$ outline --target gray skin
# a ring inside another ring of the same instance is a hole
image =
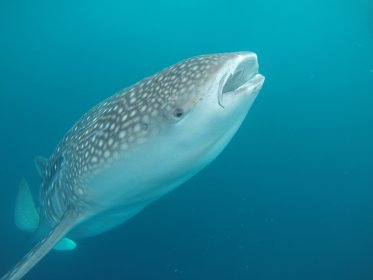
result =
[[[249,52],[239,52],[198,56],[182,61],[115,94],[88,111],[64,136],[49,159],[43,172],[40,193],[41,218],[44,227],[50,227],[49,233],[2,279],[21,279],[63,236],[84,237],[101,233],[121,224],[152,202],[182,184],[218,156],[239,128],[262,86],[265,78],[259,74],[256,55]]]

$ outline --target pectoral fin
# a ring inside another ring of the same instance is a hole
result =
[[[74,241],[70,239],[65,237],[66,238],[61,239],[54,247],[53,249],[56,250],[63,251],[67,251],[75,249],[77,245]]]
[[[19,185],[14,214],[15,222],[16,225],[20,230],[28,232],[34,232],[38,228],[39,222],[39,215],[34,203],[32,195],[30,189],[26,180],[22,179]]]
[[[31,251],[27,254],[5,275],[0,279],[5,280],[19,280],[43,258],[68,232],[78,220],[78,213],[74,211],[69,209],[65,214],[60,223],[55,226],[41,241],[37,243]]]

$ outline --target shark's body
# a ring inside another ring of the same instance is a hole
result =
[[[60,142],[42,172],[42,183],[40,191],[41,223],[50,228],[49,233],[8,273],[2,279],[19,279],[29,270],[62,238],[66,235],[73,237],[86,237],[106,231],[122,223],[137,213],[149,204],[183,183],[209,163],[223,150],[240,126],[263,83],[264,79],[258,72],[256,55],[248,52],[239,52],[195,57],[180,62],[116,94],[99,104],[84,115],[70,130]]]

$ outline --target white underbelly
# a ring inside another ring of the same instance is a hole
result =
[[[159,137],[132,150],[115,161],[110,167],[106,168],[88,180],[85,197],[86,201],[92,205],[91,217],[76,227],[75,231],[80,236],[88,236],[98,234],[117,226],[132,217],[152,202],[163,196],[183,183],[216,158],[229,142],[241,124],[244,117],[243,114],[242,119],[231,125],[231,127],[213,140],[203,141],[202,136],[196,136],[195,143],[191,143],[190,136],[187,142],[182,139],[188,136],[179,132],[177,139],[172,139]]]

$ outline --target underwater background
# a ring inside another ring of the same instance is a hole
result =
[[[0,0],[0,265],[1,276],[31,248],[33,237],[16,229],[13,214],[17,185],[26,176],[36,195],[40,182],[33,161],[35,155],[49,156],[62,136],[84,112],[113,93],[182,59],[201,54],[247,50],[258,53],[260,72],[267,77],[264,86],[237,135],[218,159],[183,186],[148,207],[128,222],[115,229],[95,237],[78,240],[78,247],[72,252],[50,252],[24,279],[225,279],[286,280],[313,279],[364,280],[373,279],[373,0],[268,0],[110,1],[54,1]]]

